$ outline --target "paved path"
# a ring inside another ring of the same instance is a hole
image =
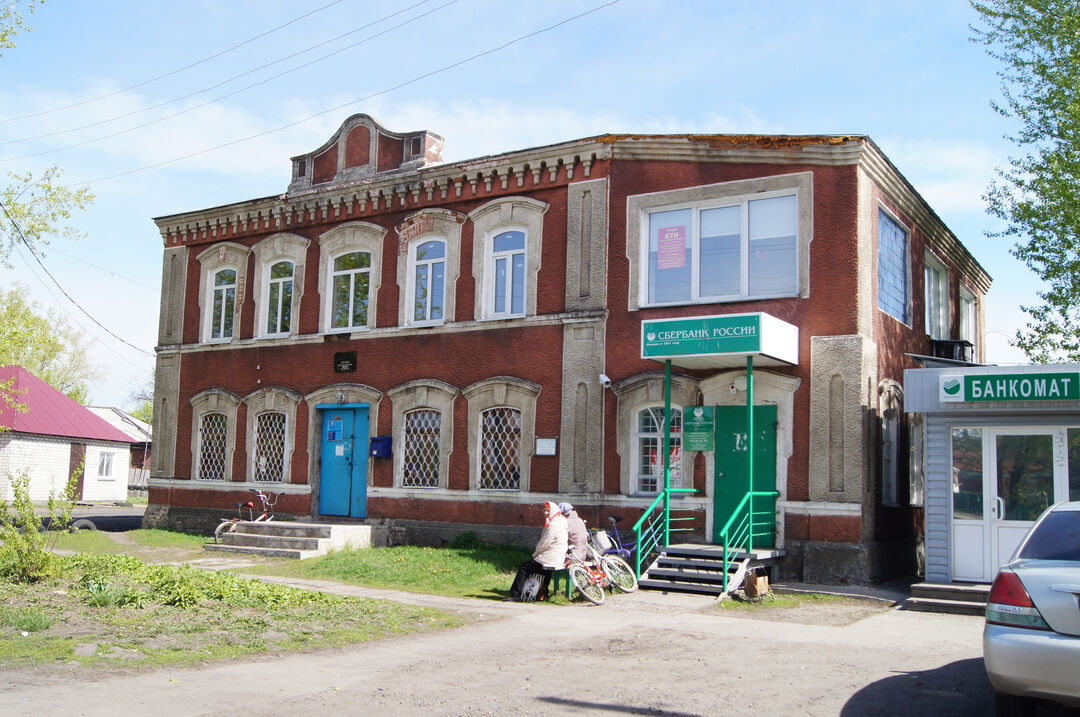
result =
[[[571,714],[590,715],[917,715],[987,715],[993,710],[981,659],[981,618],[888,610],[846,626],[764,621],[718,613],[711,598],[643,592],[614,596],[603,606],[574,605],[563,607],[449,598],[312,581],[280,580],[303,587],[432,606],[467,613],[476,621],[467,627],[310,654],[268,658],[191,670],[170,670],[92,682],[0,675],[0,714],[7,715],[219,715],[223,708],[246,708],[261,715],[336,714],[441,715]],[[199,558],[193,563],[214,569],[240,564],[236,558]]]

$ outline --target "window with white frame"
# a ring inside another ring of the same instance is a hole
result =
[[[290,333],[293,290],[294,264],[289,261],[280,261],[270,265],[269,270],[267,293],[267,314],[266,335],[284,335]]]
[[[98,476],[104,478],[111,478],[113,469],[113,458],[114,456],[112,452],[101,452],[99,455],[99,463]]]
[[[634,492],[648,494],[658,493],[664,486],[664,471],[663,444],[665,429],[664,410],[663,406],[642,408],[638,413],[635,431],[636,473]],[[671,476],[670,487],[680,487],[682,474],[682,410],[672,405],[669,449]]]
[[[652,209],[648,211],[643,261],[646,267],[645,303],[649,305],[780,297],[798,295],[799,284],[797,197],[789,192],[763,196],[726,198],[687,206]]]
[[[978,355],[978,304],[975,294],[961,283],[959,292],[960,310],[960,339],[965,340],[972,344],[971,355],[971,360],[976,362]]]
[[[901,224],[882,209],[878,212],[878,305],[881,310],[900,321],[906,324],[908,320],[909,293],[908,288],[908,233]]]
[[[286,438],[286,414],[274,411],[268,411],[256,415],[255,426],[254,478],[255,482],[282,482],[284,478],[284,466]]]
[[[493,200],[470,212],[468,216],[473,224],[473,255],[472,270],[476,286],[482,288],[475,293],[475,317],[479,319],[504,319],[535,315],[537,311],[537,281],[542,260],[543,218],[549,204],[527,197],[513,196]]]
[[[403,487],[437,488],[440,484],[440,442],[441,416],[439,411],[428,409],[417,409],[404,414],[402,437],[401,479],[399,484]]]
[[[211,288],[211,309],[209,337],[211,341],[230,339],[233,335],[233,322],[236,305],[237,273],[234,269],[221,269],[213,274],[213,284]]]
[[[411,278],[410,291],[412,298],[412,312],[410,324],[438,323],[444,320],[446,258],[447,250],[446,241],[439,239],[425,239],[415,244],[410,251]]]
[[[948,271],[944,264],[933,255],[928,252],[926,256],[925,267],[925,290],[926,332],[933,339],[949,339],[949,278]]]
[[[204,413],[199,419],[197,446],[196,471],[195,476],[198,480],[221,481],[225,480],[225,461],[227,441],[227,416],[222,413]]]
[[[526,252],[526,234],[522,230],[503,231],[493,237],[489,255],[487,275],[490,281],[487,294],[490,302],[488,316],[493,317],[522,316],[525,312]]]
[[[478,487],[482,490],[519,490],[521,485],[522,433],[522,411],[509,407],[498,407],[482,411],[480,415],[480,444],[478,452]]]
[[[371,255],[367,252],[352,252],[334,257],[331,278],[331,292],[332,302],[330,326],[331,330],[366,328],[368,324],[368,306],[371,266]]]

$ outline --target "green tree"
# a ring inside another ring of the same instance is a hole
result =
[[[12,289],[0,292],[0,365],[19,365],[80,403],[86,403],[89,383],[99,378],[102,372],[86,358],[86,336],[52,308],[43,314],[37,302],[28,300],[26,286],[17,282]]]
[[[1002,66],[999,72],[1003,98],[992,105],[998,113],[1016,123],[1016,131],[1007,137],[1019,151],[991,184],[986,195],[989,213],[1005,222],[1005,230],[990,234],[1015,240],[1012,252],[1039,276],[1046,286],[1038,294],[1041,304],[1022,307],[1030,319],[1025,328],[1018,331],[1013,341],[1034,361],[1080,360],[1080,5],[1073,0],[988,0],[971,2],[983,24],[972,28],[975,38]]]
[[[70,236],[78,235],[67,223],[73,208],[84,209],[94,198],[87,187],[72,189],[59,183],[63,172],[55,165],[36,175],[32,172],[8,172],[10,183],[0,186],[0,264],[11,268],[10,256],[15,245],[21,242],[37,252],[47,244],[49,235],[57,232]],[[19,10],[20,0],[0,0],[0,49],[9,49],[15,47],[14,39],[21,30],[31,30],[23,22],[23,17]],[[33,12],[38,0],[30,0],[26,4],[26,12]]]

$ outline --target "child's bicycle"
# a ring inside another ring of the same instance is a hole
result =
[[[258,489],[251,489],[259,499],[263,508],[262,513],[257,516],[254,515],[254,503],[250,500],[244,503],[234,503],[238,513],[237,517],[225,519],[215,529],[214,538],[216,544],[221,544],[225,535],[235,531],[238,523],[244,521],[243,511],[247,509],[248,513],[247,522],[267,522],[272,520],[274,516],[273,508],[281,494],[271,494],[265,493]]]
[[[638,582],[633,570],[626,561],[616,555],[603,555],[596,545],[590,540],[587,559],[583,560],[575,556],[571,550],[567,557],[567,568],[570,581],[587,600],[596,605],[602,604],[606,599],[604,588],[611,586],[623,592],[629,593],[638,589]],[[600,530],[592,536],[604,533]]]

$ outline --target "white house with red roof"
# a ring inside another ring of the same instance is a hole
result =
[[[12,408],[7,401],[0,401],[0,499],[11,501],[10,476],[20,471],[29,472],[31,498],[36,502],[46,501],[50,495],[62,492],[70,476],[83,466],[74,498],[85,501],[117,501],[126,499],[131,437],[20,366],[0,366],[0,384],[21,405],[21,409]]]

